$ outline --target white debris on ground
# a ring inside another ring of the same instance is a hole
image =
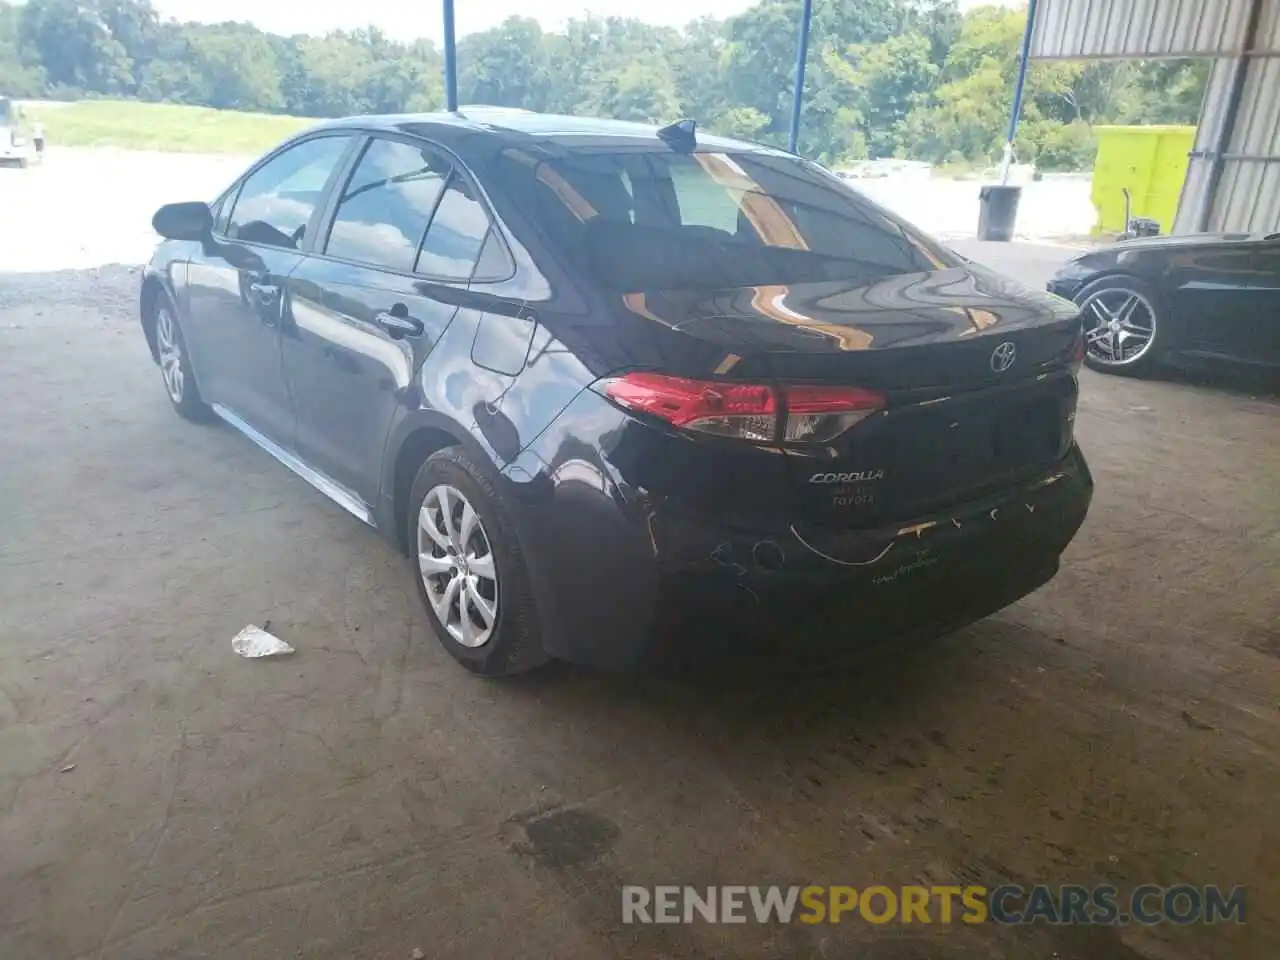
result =
[[[111,148],[60,148],[56,143],[50,146],[44,163],[24,170],[0,168],[0,210],[4,210],[4,229],[0,231],[0,273],[21,273],[145,263],[158,241],[149,221],[157,208],[167,202],[213,199],[252,162],[252,157],[133,151]],[[898,175],[852,181],[854,187],[928,232],[946,241],[974,236],[978,225],[980,181]],[[1095,221],[1088,178],[1048,179],[1024,185],[1015,230],[1019,239],[1050,240],[1087,235]]]
[[[294,648],[281,639],[254,625],[248,625],[233,638],[232,644],[234,652],[245,658],[260,658],[289,655],[295,652]]]

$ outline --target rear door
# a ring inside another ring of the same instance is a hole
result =
[[[409,401],[413,376],[452,320],[487,231],[488,220],[465,179],[443,153],[415,140],[376,135],[368,140],[348,179],[336,194],[327,235],[317,238],[315,251],[289,277],[293,317],[283,336],[284,366],[297,411],[297,445],[303,458],[369,506],[377,501],[384,443],[396,409]]]
[[[303,259],[301,249],[316,228],[326,193],[354,140],[349,136],[320,136],[296,143],[270,157],[250,173],[220,208],[213,240],[191,259],[188,269],[187,335],[202,393],[281,446],[291,447],[293,439],[293,409],[281,364],[280,329],[289,309],[284,290],[287,278]]]

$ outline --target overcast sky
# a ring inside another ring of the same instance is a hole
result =
[[[409,40],[424,36],[441,42],[441,0],[152,0],[155,7],[164,16],[182,20],[217,22],[231,20],[251,22],[266,31],[284,34],[301,33],[321,34],[336,29],[349,29],[374,24],[396,39]],[[497,25],[511,15],[535,16],[546,29],[557,29],[568,19],[589,12],[604,16],[632,16],[655,24],[681,26],[698,16],[726,17],[750,7],[756,0],[649,0],[643,5],[633,0],[455,0],[458,36]],[[977,5],[983,0],[960,0],[961,8]]]

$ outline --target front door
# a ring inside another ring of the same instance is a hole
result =
[[[1254,281],[1261,307],[1239,328],[1239,341],[1234,348],[1243,359],[1280,366],[1280,237],[1258,243],[1253,250]]]
[[[397,408],[410,403],[413,376],[455,315],[489,225],[487,215],[445,157],[418,142],[379,137],[370,139],[339,195],[327,237],[317,238],[316,249],[288,281],[292,310],[282,338],[284,366],[297,409],[297,450],[305,460],[369,505],[377,503],[384,443]]]
[[[302,260],[301,248],[318,214],[330,179],[335,176],[352,141],[349,136],[325,136],[302,141],[276,154],[249,174],[217,224],[214,236],[190,262],[188,273],[187,337],[202,394],[281,446],[292,447],[294,415],[281,363],[280,330],[290,308],[286,280]]]
[[[1189,353],[1204,356],[1259,361],[1258,351],[1264,339],[1262,332],[1280,304],[1280,257],[1270,262],[1265,255],[1265,244],[1237,239],[1208,247],[1175,252],[1170,257],[1174,294],[1171,305],[1183,331],[1178,340],[1185,342]]]

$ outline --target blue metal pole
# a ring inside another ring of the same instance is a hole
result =
[[[1029,53],[1037,10],[1038,0],[1029,0],[1027,15],[1019,58],[1018,72],[1015,84],[1013,101],[1003,162],[1006,178],[1011,157],[1024,94],[1026,77],[1028,69]]]
[[[451,112],[456,111],[458,107],[456,52],[454,13],[454,0],[443,0],[444,37],[443,42],[445,81],[446,109]]]
[[[789,139],[789,148],[792,153],[797,152],[803,96],[806,64],[812,14],[812,0],[804,0],[796,62],[796,71]]]

